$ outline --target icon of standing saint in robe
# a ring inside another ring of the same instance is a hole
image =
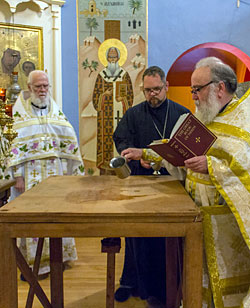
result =
[[[93,103],[94,107],[97,111],[97,167],[101,170],[101,174],[106,174],[110,169],[109,162],[113,157],[118,155],[117,151],[116,151],[112,136],[116,127],[126,110],[133,105],[133,88],[129,73],[121,66],[125,63],[127,56],[127,49],[124,43],[117,39],[108,39],[101,44],[98,51],[98,56],[100,61],[105,67],[98,75],[95,84],[93,95]]]

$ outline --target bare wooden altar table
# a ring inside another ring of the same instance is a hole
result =
[[[17,262],[24,270],[26,265],[19,258],[19,251],[16,246],[16,237],[49,237],[51,241],[51,302],[42,299],[43,307],[64,308],[63,299],[62,267],[60,267],[61,255],[53,249],[62,237],[185,237],[184,252],[184,263],[183,292],[185,308],[201,308],[202,278],[202,229],[199,211],[180,183],[169,176],[134,176],[121,180],[114,176],[52,176],[1,208],[0,215],[0,308],[18,308],[17,287]],[[28,274],[36,294],[41,294],[40,286],[32,274]]]

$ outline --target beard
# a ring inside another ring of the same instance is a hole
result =
[[[204,125],[208,124],[212,122],[218,114],[221,108],[221,105],[214,92],[212,88],[209,93],[206,101],[195,101],[196,108],[195,115]]]
[[[160,98],[155,97],[151,97],[148,101],[148,102],[152,108],[156,108],[160,106],[165,100],[165,98],[162,100],[158,99]]]
[[[47,107],[49,104],[50,103],[49,94],[46,95],[46,97],[42,98],[36,96],[34,92],[31,92],[30,96],[31,100],[33,103],[35,105],[39,107]]]
[[[108,64],[107,68],[110,72],[112,77],[115,76],[116,71],[119,70],[119,64],[117,61],[116,63],[112,62],[113,63],[108,62]]]

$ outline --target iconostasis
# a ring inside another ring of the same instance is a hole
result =
[[[0,0],[0,56],[1,60],[0,69],[0,87],[5,88],[9,86],[11,74],[13,71],[18,73],[18,82],[22,90],[27,88],[27,78],[28,74],[31,70],[38,69],[44,70],[48,73],[51,85],[51,93],[58,105],[62,105],[61,65],[61,7],[65,1],[48,1],[38,0],[34,1],[20,0]]]

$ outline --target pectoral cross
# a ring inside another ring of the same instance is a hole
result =
[[[115,120],[117,120],[117,126],[118,124],[122,118],[121,116],[120,118],[119,111],[118,109],[117,112],[117,117],[116,115]]]

